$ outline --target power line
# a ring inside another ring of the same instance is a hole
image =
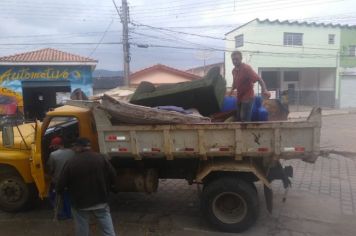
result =
[[[209,10],[214,12],[214,13],[218,12],[222,10],[226,13],[226,8],[230,14],[237,13],[241,14],[247,11],[254,11],[255,13],[256,9],[264,8],[262,9],[272,8],[276,9],[289,7],[309,5],[316,5],[314,4],[338,2],[343,0],[330,0],[326,1],[322,0],[315,0],[305,1],[307,0],[296,2],[287,2],[287,3],[283,0],[272,0],[268,2],[251,3],[250,1],[245,4],[241,4],[238,11],[233,11],[233,7],[229,5],[223,5],[223,7],[216,7],[216,4],[210,6],[215,8],[203,8],[208,5],[204,4],[204,6],[199,5],[197,10],[192,10],[195,8],[189,7],[185,9],[189,11],[182,11],[182,8],[177,9],[181,12],[175,13],[177,14],[172,13],[173,9],[164,9],[163,14],[157,14],[157,9],[148,11],[147,13],[156,13],[153,15],[149,14],[144,18],[155,18],[164,16],[181,15],[187,16],[188,15],[198,15],[211,14]],[[143,13],[139,13],[141,17]]]
[[[100,34],[102,34],[105,32],[103,31],[98,31],[94,32],[87,32],[73,33],[69,33],[47,34],[26,35],[14,35],[4,36],[0,37],[0,41],[2,39],[14,39],[33,38],[54,37],[62,37],[60,36],[69,37],[75,36],[80,37],[94,37]],[[120,33],[123,31],[109,31],[106,33]]]
[[[46,42],[42,43],[0,43],[0,46],[33,46],[38,45],[42,46],[47,45],[96,45],[99,43],[95,42],[96,43],[88,42],[49,42],[45,43]],[[122,42],[102,42],[101,45],[117,45],[122,44]]]
[[[15,19],[14,14],[21,15],[22,19],[31,19],[32,22],[37,20],[41,20],[55,19],[59,21],[66,21],[75,22],[73,21],[82,22],[88,22],[93,21],[97,22],[102,21],[108,22],[106,21],[109,20],[113,18],[115,18],[115,16],[111,16],[103,17],[88,15],[83,16],[77,15],[79,16],[72,16],[68,15],[66,16],[53,14],[45,15],[38,14],[38,15],[25,14],[19,13],[9,13],[7,17],[0,16],[0,19],[2,19],[2,21],[6,21],[6,19]]]
[[[113,19],[112,19],[104,32],[98,43],[89,55],[88,57],[91,57],[95,52],[100,45],[104,39],[106,35],[106,34],[110,28],[113,22]]]
[[[238,12],[232,12],[228,14],[216,14],[214,9],[214,13],[212,13],[206,12],[199,15],[198,13],[194,12],[194,14],[193,15],[185,14],[181,17],[184,17],[178,21],[181,22],[187,20],[194,17],[195,18],[197,17],[208,16],[211,18],[215,18],[227,16],[231,16],[235,14],[244,15],[248,14],[251,12],[255,12],[258,8],[258,6],[252,9],[248,10],[241,11],[237,13]],[[288,5],[290,6],[285,5],[283,6],[270,8],[272,6],[268,7],[272,10],[284,9],[290,7],[299,7],[308,5],[312,4],[316,4],[314,3],[307,2],[309,3],[298,4],[300,3],[293,3],[297,5]],[[154,17],[160,17],[160,21],[162,21],[162,15],[156,15],[154,16],[148,17],[144,17],[136,16],[141,20],[154,20]],[[177,20],[173,19],[172,20],[172,15],[176,15],[171,13],[169,14],[170,19],[166,20],[165,19],[165,23],[178,22]],[[268,10],[265,6],[263,10]],[[325,4],[325,1],[323,1],[323,4]],[[178,15],[180,14],[175,14]]]
[[[212,1],[196,2],[181,5],[177,6],[157,7],[145,7],[145,8],[141,10],[137,10],[133,9],[134,12],[143,13],[149,13],[153,11],[156,13],[161,11],[164,12],[176,10],[191,10],[197,8],[198,10],[203,9],[209,7],[216,7],[223,6],[228,7],[233,10],[234,5],[232,1],[225,2],[221,2],[212,0]],[[238,6],[240,7],[238,8],[247,6],[248,7],[256,7],[256,5],[265,5],[263,6],[274,5],[284,3],[287,1],[283,0],[271,0],[267,1],[253,0],[246,0],[244,1],[240,1],[240,2]],[[300,2],[307,2],[309,1],[303,0],[299,1]],[[315,0],[310,0],[313,1],[317,1]],[[336,1],[340,1],[342,0],[338,0]]]
[[[161,27],[157,27],[139,23],[131,23],[135,26],[142,26],[153,29],[157,30],[161,30],[170,32],[174,33],[187,35],[211,39],[219,40],[230,41],[234,42],[235,40],[223,38],[216,37],[212,36],[197,34],[193,33],[189,33],[181,31],[173,30]],[[278,47],[287,47],[284,45],[275,44],[267,43],[263,43],[247,41],[243,41],[249,44],[262,45]],[[336,51],[339,49],[335,49],[316,47],[307,47],[303,46],[302,48],[308,49],[325,50]],[[300,48],[300,46],[296,47],[294,48]],[[292,46],[288,46],[289,48]]]
[[[73,8],[73,6],[68,6],[68,8],[63,8],[62,4],[62,9],[70,11],[74,11],[74,13],[77,13],[77,9]],[[51,8],[47,7],[48,3],[46,6],[36,6],[36,11],[38,11],[38,8],[41,7],[46,10],[48,10],[46,9],[52,10]],[[90,7],[92,8],[86,8],[87,10],[85,11],[95,11],[95,13],[98,13],[97,8]],[[26,8],[24,13],[26,13],[28,14],[29,7],[33,7],[33,3],[30,4],[30,5],[26,7]],[[264,4],[267,6],[270,5],[271,1],[267,2],[259,3],[259,5]],[[206,4],[205,1],[203,7],[200,3],[199,7],[199,11],[200,10],[207,5]],[[256,9],[255,3],[254,5],[250,3],[244,6],[249,6],[249,5],[253,6],[253,9]],[[12,5],[14,6],[14,10],[18,10],[19,9],[19,5]],[[50,13],[45,12],[45,14],[49,14],[49,16],[53,16],[53,12],[48,12]],[[91,14],[90,17],[98,17],[98,15],[97,14]],[[112,17],[114,14],[113,10],[109,12],[112,13],[108,16]],[[157,13],[157,9],[153,9],[148,12],[156,11],[154,12]],[[101,17],[103,15],[103,11],[101,10],[100,9],[100,13]],[[274,3],[272,2],[284,1],[282,0],[275,0],[271,2]],[[39,15],[36,15],[30,14],[31,17],[35,17]],[[54,14],[57,16],[63,17],[63,15]],[[5,4],[2,9],[7,6],[9,5],[7,4]],[[187,4],[184,6],[188,6],[193,4]],[[215,3],[215,5],[212,6],[215,6],[216,4],[216,2],[209,2],[211,3]],[[189,7],[189,10],[192,10],[192,7]],[[74,16],[70,16],[73,17],[78,17],[75,14]],[[195,15],[197,11],[194,11],[194,13]],[[332,0],[335,1],[341,1],[339,0]],[[11,16],[13,13],[14,12],[11,12]],[[82,18],[82,16],[78,16],[79,17]],[[167,10],[163,11],[166,12],[167,12]],[[248,3],[247,0],[246,3]],[[23,4],[20,5],[23,6]],[[216,11],[216,9],[213,10]],[[24,14],[20,14],[23,15],[25,15]],[[42,16],[44,15],[42,14],[41,14]],[[316,0],[318,1],[320,0]]]
[[[157,39],[161,41],[166,41],[176,43],[178,42],[179,43],[181,42],[196,46],[202,47],[204,47],[199,49],[204,50],[207,48],[212,49],[214,50],[213,46],[205,45],[198,43],[193,42],[179,38],[175,37],[173,39],[171,38],[165,38],[151,35],[139,33],[137,32],[132,32],[133,34],[140,35],[146,37]],[[171,37],[173,35],[167,35]]]
[[[70,2],[70,4],[66,4],[63,2],[58,3],[54,2],[46,2],[45,6],[44,4],[41,0],[41,2],[37,2],[32,0],[28,1],[21,0],[21,3],[15,2],[12,0],[1,0],[1,3],[5,6],[12,6],[17,7],[17,8],[22,6],[28,8],[34,7],[37,9],[48,9],[52,7],[57,9],[66,10],[71,10],[75,11],[79,9],[80,10],[87,10],[96,11],[98,10],[102,11],[104,9],[109,9],[113,10],[111,5],[102,5],[86,3],[85,4],[75,4],[75,2]]]
[[[156,30],[161,30],[176,33],[188,35],[193,36],[201,37],[205,38],[221,40],[225,40],[226,39],[222,38],[212,36],[197,34],[193,33],[189,33],[181,31],[173,30],[166,28],[153,26],[145,24],[140,23],[136,21],[135,22],[131,21],[131,25],[139,27],[142,26]]]
[[[338,56],[338,54],[337,53],[333,54],[329,54],[311,53],[301,53],[287,52],[289,53],[281,52],[261,51],[242,50],[240,51],[254,54],[275,55],[294,56],[303,58],[308,57],[317,57],[330,58],[334,58]],[[137,47],[146,48],[150,47],[163,48],[179,49],[184,50],[201,50],[201,48],[191,47],[175,46],[156,44],[149,44],[131,43]],[[232,52],[236,49],[222,49],[215,48],[211,49],[204,49],[207,50],[225,52]],[[342,57],[349,57],[349,55],[339,55]]]

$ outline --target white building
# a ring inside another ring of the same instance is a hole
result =
[[[281,91],[288,90],[291,104],[328,106],[331,107],[338,106],[340,97],[339,90],[339,74],[341,35],[341,29],[351,27],[338,25],[300,22],[278,21],[263,20],[255,19],[231,31],[226,34],[226,46],[225,61],[226,77],[228,85],[232,85],[232,73],[233,65],[231,61],[231,51],[238,50],[242,52],[244,57],[243,61],[253,67],[255,71],[259,73],[266,83],[269,90],[274,91],[278,97]]]

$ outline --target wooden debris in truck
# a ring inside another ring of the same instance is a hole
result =
[[[141,106],[119,101],[107,95],[104,95],[100,104],[99,108],[104,110],[110,114],[112,121],[119,123],[138,124],[177,124],[200,123],[209,123],[210,119],[206,117],[203,117],[195,115],[187,115],[172,111],[167,111],[161,110],[154,108]]]

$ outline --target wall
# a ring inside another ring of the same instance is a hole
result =
[[[313,106],[334,107],[335,105],[335,98],[336,68],[305,68],[301,70],[300,77],[300,95],[299,93],[300,100],[300,104],[305,105]]]
[[[224,64],[225,63],[220,63],[216,64],[206,65],[204,70],[204,67],[198,67],[187,70],[186,71],[186,72],[203,77],[206,75],[211,68],[218,67],[220,68],[220,74],[224,77],[225,77]]]
[[[71,85],[71,92],[78,88],[79,88],[88,96],[92,96],[93,93],[92,88],[92,72],[90,66],[0,66],[0,103],[2,98],[9,98],[15,101],[18,107],[23,106],[22,99],[22,86],[21,81],[26,80],[37,80],[41,81],[62,80],[69,80]]]
[[[356,67],[356,56],[349,56],[349,46],[352,45],[356,45],[356,29],[342,29],[341,32],[341,39],[340,46],[341,50],[340,57],[340,67],[348,68],[349,67]]]
[[[300,74],[301,82],[301,89],[304,90],[317,90],[319,87],[319,90],[330,91],[334,91],[335,87],[335,81],[336,73],[335,68],[305,68],[301,70],[301,76]],[[318,83],[318,78],[320,78],[320,79]]]
[[[237,30],[226,35],[226,49],[231,51],[234,50],[240,50],[243,52],[244,62],[250,64],[256,71],[261,67],[266,68],[270,67],[285,68],[311,68],[319,67],[324,68],[337,67],[338,61],[337,53],[339,49],[340,41],[340,31],[338,28],[326,27],[319,27],[292,25],[283,25],[275,23],[261,23],[254,21]],[[303,33],[303,46],[283,46],[283,38],[284,32]],[[229,87],[232,83],[232,76],[231,72],[233,68],[231,60],[231,52],[225,52],[226,79]],[[244,34],[244,46],[235,49],[234,37],[240,34]],[[331,45],[328,44],[328,34],[335,34],[335,44]]]
[[[267,71],[274,71],[276,76],[279,81],[276,83],[280,85],[280,90],[287,90],[288,88],[288,84],[295,84],[295,94],[289,96],[294,96],[294,98],[290,98],[292,104],[306,105],[311,106],[316,106],[335,107],[335,94],[336,72],[336,68],[260,68],[259,72],[261,73]],[[286,71],[297,71],[298,75],[299,81],[284,81]],[[279,92],[277,88],[277,95],[280,91]],[[270,89],[274,90],[273,88]]]
[[[191,79],[187,78],[171,73],[170,73],[163,71],[156,71],[148,73],[147,73],[136,78],[131,79],[130,81],[130,85],[138,85],[143,81],[147,81],[154,84],[169,84],[183,82],[191,81]]]

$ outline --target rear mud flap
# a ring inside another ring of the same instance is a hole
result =
[[[288,166],[284,167],[278,162],[278,164],[269,170],[267,178],[269,182],[273,182],[272,181],[277,179],[281,180],[286,191],[283,197],[283,202],[285,202],[287,195],[288,191],[287,190],[291,187],[291,183],[290,178],[294,177],[293,176],[293,168],[292,166]],[[272,214],[273,204],[273,192],[271,188],[268,188],[265,184],[264,186],[264,192],[266,204],[266,207],[270,214],[271,212]]]
[[[265,184],[264,187],[264,194],[266,203],[266,207],[269,213],[272,213],[273,205],[273,192],[271,188],[268,188]]]

